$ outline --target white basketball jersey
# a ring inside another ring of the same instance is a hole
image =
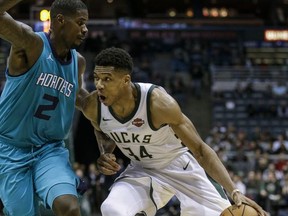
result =
[[[112,109],[102,104],[99,106],[101,115],[99,117],[99,123],[101,130],[115,142],[124,155],[131,159],[131,162],[146,168],[160,168],[167,165],[175,158],[189,150],[181,142],[181,140],[177,138],[175,134],[169,125],[165,125],[158,129],[154,128],[151,121],[150,104],[151,93],[156,86],[148,83],[134,83],[137,90],[137,99],[134,111],[125,119],[120,119],[114,114]]]

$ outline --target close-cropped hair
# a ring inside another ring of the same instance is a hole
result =
[[[88,10],[86,4],[81,0],[55,0],[52,4],[50,10],[50,15],[51,19],[55,18],[57,15],[58,14],[62,14],[67,16],[71,16],[75,15],[78,10]]]
[[[113,47],[102,50],[96,57],[95,56],[94,62],[96,66],[112,66],[116,69],[124,70],[129,72],[129,74],[131,74],[133,69],[133,60],[129,53],[123,49],[114,47]]]

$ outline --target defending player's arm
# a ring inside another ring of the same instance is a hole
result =
[[[15,20],[6,12],[8,10],[21,1],[19,0],[1,0],[0,3],[0,37],[5,40],[12,44],[8,63],[9,65],[9,74],[14,75],[19,75],[25,72],[31,68],[34,64],[38,58],[41,52],[43,47],[43,43],[40,37],[35,33],[31,27],[25,24]]]
[[[89,93],[86,89],[83,88],[83,77],[85,72],[86,66],[86,61],[84,57],[79,53],[78,54],[78,86],[79,86],[76,97],[76,108],[80,110],[80,112],[85,105],[84,106],[84,102],[86,97],[88,97]]]
[[[20,2],[24,0],[0,0],[0,13],[2,13],[9,10],[10,9]]]
[[[191,151],[194,157],[210,176],[225,188],[229,195],[233,192],[236,188],[227,171],[223,164],[218,157],[214,150],[211,149],[200,137],[193,124],[182,112],[177,102],[169,95],[166,92],[159,89],[155,89],[152,93],[151,104],[150,103],[153,124],[157,128],[164,124],[168,124],[171,126],[175,133],[181,140]],[[237,192],[231,197],[234,202],[239,206],[243,202],[247,203],[257,209],[263,215],[265,215],[261,207],[252,200],[246,197],[242,194]]]

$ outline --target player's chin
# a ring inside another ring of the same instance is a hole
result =
[[[76,49],[80,47],[81,43],[75,43],[71,45],[71,49]]]
[[[72,43],[71,49],[77,49],[78,48],[83,44],[84,40],[80,39],[79,39],[75,41],[73,45]]]

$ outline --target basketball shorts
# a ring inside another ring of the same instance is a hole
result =
[[[0,198],[4,205],[4,211],[7,216],[33,216],[39,215],[39,202],[41,202],[48,208],[52,208],[52,205],[55,198],[61,195],[70,194],[77,196],[76,185],[78,183],[78,179],[70,165],[69,160],[69,155],[68,151],[64,146],[64,142],[53,143],[45,145],[41,147],[34,147],[21,148],[6,144],[5,144],[0,141]]]
[[[224,209],[231,205],[222,187],[210,178],[192,155],[188,151],[181,156],[175,159],[166,167],[162,169],[146,169],[140,166],[133,165],[133,163],[129,165],[112,186],[111,190],[106,200],[102,203],[101,208],[102,216],[134,216],[138,213],[149,216],[154,216],[159,209],[166,205],[173,196],[176,196],[180,202],[181,212],[181,216],[219,216]]]

